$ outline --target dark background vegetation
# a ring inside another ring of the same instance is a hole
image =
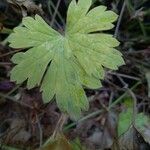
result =
[[[150,128],[145,131],[148,135],[145,141],[145,137],[135,130],[134,138],[132,138],[132,130],[125,140],[120,140],[120,137],[117,137],[117,132],[118,116],[125,108],[124,101],[129,99],[136,100],[136,108],[138,112],[142,112],[149,117],[150,111],[150,32],[150,0],[93,0],[93,7],[100,5],[106,5],[110,9],[119,14],[120,21],[116,22],[115,28],[107,32],[113,34],[114,34],[121,43],[121,44],[118,48],[123,54],[126,64],[117,71],[113,72],[109,70],[106,70],[106,75],[103,83],[103,87],[97,90],[86,90],[86,92],[90,102],[90,108],[88,112],[83,113],[82,117],[78,122],[68,119],[64,126],[64,135],[71,141],[76,140],[80,145],[84,145],[82,149],[96,150],[94,149],[119,149],[112,146],[113,143],[117,143],[121,150],[131,149],[140,150],[150,150]],[[21,23],[22,17],[27,15],[32,16],[39,14],[45,19],[48,24],[52,24],[53,28],[57,29],[59,32],[63,32],[65,28],[66,14],[70,0],[4,0],[0,0],[0,139],[1,149],[13,150],[13,146],[19,149],[34,149],[39,147],[53,132],[61,113],[54,102],[44,105],[40,94],[38,88],[27,90],[25,84],[17,85],[9,80],[9,73],[13,66],[10,59],[19,50],[10,48],[7,41],[7,37],[12,33],[12,29]],[[119,99],[119,103],[110,108],[110,103]],[[31,105],[34,109],[30,109]]]

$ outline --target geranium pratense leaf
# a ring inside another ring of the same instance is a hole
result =
[[[73,0],[72,1],[68,9],[66,28],[64,36],[59,33],[50,27],[40,16],[36,15],[35,18],[29,17],[23,18],[23,26],[15,28],[9,39],[10,46],[14,48],[30,48],[25,52],[21,52],[16,54],[12,57],[12,61],[17,65],[11,70],[11,80],[21,83],[27,80],[27,87],[32,88],[38,85],[41,86],[42,93],[44,102],[49,102],[55,95],[58,106],[61,110],[69,113],[72,117],[76,118],[80,116],[82,110],[87,110],[89,104],[82,86],[93,89],[99,88],[101,86],[100,79],[104,79],[104,67],[112,69],[116,69],[120,66],[124,64],[121,53],[114,48],[119,45],[119,42],[111,35],[103,33],[94,33],[97,31],[104,31],[113,28],[113,22],[117,19],[117,15],[111,11],[106,11],[106,6],[100,6],[90,10],[92,0],[80,0],[77,2]]]

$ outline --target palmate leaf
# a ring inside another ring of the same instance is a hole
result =
[[[10,35],[10,46],[14,48],[29,48],[28,51],[15,54],[12,58],[12,60],[16,65],[11,72],[11,80],[21,83],[27,79],[27,86],[29,89],[40,85],[44,101],[49,102],[55,95],[58,106],[61,110],[66,112],[75,118],[80,116],[81,110],[87,110],[89,106],[83,87],[84,86],[93,89],[99,88],[101,86],[100,79],[104,78],[104,67],[112,69],[117,69],[120,65],[124,64],[121,53],[113,48],[119,45],[119,42],[111,35],[103,33],[94,33],[97,31],[102,31],[114,28],[112,23],[117,19],[117,15],[111,11],[106,11],[106,6],[99,6],[89,11],[92,1],[93,0],[80,0],[77,2],[72,0],[68,10],[66,30],[64,36],[51,28],[40,16],[36,15],[34,19],[30,17],[25,17],[22,22],[24,26],[15,28],[14,33]]]

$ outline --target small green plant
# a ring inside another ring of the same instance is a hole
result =
[[[104,33],[97,33],[97,31],[105,31],[114,27],[113,22],[117,19],[117,15],[111,11],[106,11],[106,6],[99,6],[93,9],[89,10],[93,0],[79,0],[77,4],[76,0],[72,0],[68,10],[66,28],[64,35],[60,34],[49,26],[40,16],[36,15],[34,19],[31,17],[25,17],[22,22],[23,26],[17,27],[14,29],[14,33],[11,34],[9,40],[11,48],[30,48],[25,52],[19,52],[12,57],[12,61],[17,65],[11,70],[11,80],[15,81],[19,84],[27,80],[27,87],[30,89],[39,85],[42,92],[44,103],[49,102],[55,96],[59,108],[63,111],[68,113],[71,117],[76,118],[80,116],[82,110],[87,110],[89,106],[89,103],[84,91],[83,86],[88,88],[95,89],[99,88],[101,86],[100,79],[104,78],[104,67],[116,70],[120,66],[124,64],[124,60],[122,58],[122,54],[113,47],[118,47],[119,43],[112,35]]]

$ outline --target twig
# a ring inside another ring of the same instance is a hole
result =
[[[126,92],[122,95],[115,101],[109,106],[109,110],[110,109],[120,102],[126,95],[127,95],[128,91],[127,89]],[[129,89],[132,90],[136,88],[140,83],[141,85],[141,82],[139,80],[134,86]]]
[[[0,66],[11,65],[13,63],[7,62],[0,62]]]
[[[67,119],[68,118],[66,114],[62,113],[57,123],[53,133],[51,137],[44,143],[44,146],[48,144],[49,142],[57,137],[58,133],[64,132],[63,131],[63,126]]]
[[[7,53],[0,55],[0,58],[13,54],[22,50],[24,49],[19,49],[17,50],[11,51]]]
[[[58,10],[57,13],[57,14],[59,18],[63,25],[64,27],[65,25],[65,24],[64,20]],[[53,1],[49,1],[52,3],[50,3],[53,9],[55,9],[55,5],[54,5]]]
[[[40,120],[37,114],[36,115],[37,123],[39,131],[39,139],[40,137],[39,147],[41,147],[43,142],[43,133],[41,125]]]
[[[51,0],[48,0],[47,4],[48,6],[48,10],[50,14],[51,16],[52,14],[52,10],[50,4],[51,4]]]
[[[84,121],[88,119],[96,116],[103,112],[103,110],[98,110],[94,112],[90,114],[89,114],[86,116],[82,118],[77,121],[72,123],[65,127],[64,128],[63,130],[64,132],[73,127],[77,124]]]
[[[52,18],[51,25],[52,26],[53,26],[57,13],[61,0],[57,0],[59,1],[57,2],[55,10]]]
[[[12,89],[12,90],[5,94],[3,94],[3,97],[5,98],[8,97],[13,99],[18,102],[18,101],[13,98],[8,95],[10,95],[18,89],[21,85],[22,84],[19,84]],[[0,94],[2,94],[1,92]],[[4,97],[4,96],[5,96],[6,97]],[[4,100],[4,101],[5,101],[6,100]]]
[[[52,16],[52,12],[51,8],[50,4],[51,6],[51,0],[48,0],[47,6],[48,4],[48,9],[50,16]],[[61,25],[58,23],[56,19],[54,21],[60,30],[61,29],[62,29]]]
[[[21,85],[22,84],[19,84],[17,85],[10,91],[5,95],[9,96],[10,95],[18,89]]]
[[[114,96],[114,94],[115,93],[111,92],[109,100],[109,106],[111,104]]]
[[[140,81],[140,78],[128,75],[114,72],[108,72],[108,74],[109,74],[122,77],[135,80]]]
[[[116,39],[119,31],[119,29],[123,15],[126,5],[125,0],[124,1],[124,2],[120,13],[118,21],[116,27],[114,35],[114,36]]]
[[[149,55],[150,51],[149,52],[150,48],[149,46],[148,48],[141,50],[136,51],[132,51],[122,52],[125,54],[135,54],[148,53]]]
[[[0,97],[3,97],[8,99],[16,103],[20,104],[20,105],[28,108],[33,109],[33,107],[23,102],[17,100],[13,97],[0,93]]]
[[[57,135],[57,133],[62,132],[62,130],[63,126],[66,121],[66,114],[62,113],[58,121],[52,136],[54,139]]]

